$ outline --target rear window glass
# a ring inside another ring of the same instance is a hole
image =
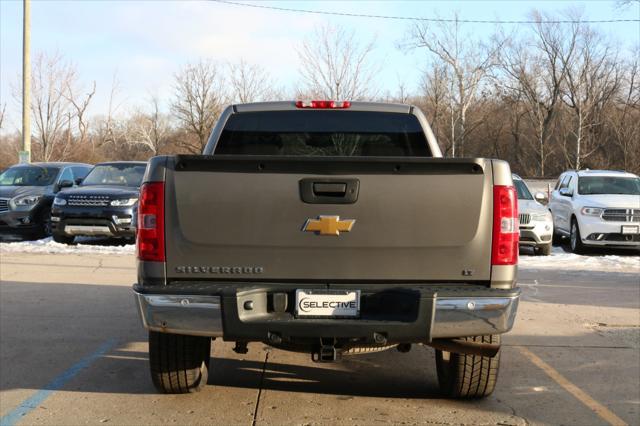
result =
[[[215,149],[215,155],[261,155],[284,156],[388,156],[411,157],[430,157],[431,155],[424,133],[416,117],[409,114],[359,111],[293,110],[295,111],[272,111],[232,114],[227,122]]]

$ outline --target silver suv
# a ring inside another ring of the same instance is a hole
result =
[[[582,253],[586,246],[592,246],[640,249],[640,178],[636,175],[620,171],[586,170],[582,171],[567,171],[560,176],[552,193],[549,206],[553,216],[555,237],[569,236],[571,250],[576,253]]]
[[[537,192],[533,197],[525,182],[517,175],[512,175],[518,198],[519,225],[520,239],[520,247],[524,246],[533,247],[534,253],[542,255],[549,255],[551,252],[553,228],[553,222],[550,211],[540,202],[546,200],[546,195],[541,192]]]

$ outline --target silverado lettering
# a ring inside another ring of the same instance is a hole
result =
[[[264,271],[264,267],[238,266],[231,267],[227,266],[175,266],[175,272],[180,273],[190,273],[213,274],[262,274]]]

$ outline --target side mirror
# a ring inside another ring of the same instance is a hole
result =
[[[571,197],[573,195],[572,191],[568,188],[565,187],[560,189],[559,192],[561,196]]]
[[[536,192],[534,196],[534,197],[537,201],[542,203],[547,201],[547,194],[543,192]]]
[[[75,179],[75,183],[76,185],[80,185],[82,182],[84,178],[79,178],[81,177]]]
[[[59,191],[64,188],[73,187],[74,184],[73,181],[69,180],[61,180],[57,185],[57,191]]]

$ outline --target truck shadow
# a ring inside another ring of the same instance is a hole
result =
[[[365,397],[430,399],[443,397],[439,394],[435,372],[435,362],[422,356],[409,359],[407,354],[369,355],[325,365],[314,364],[305,356],[277,351],[278,358],[286,358],[284,362],[264,362],[263,357],[268,352],[254,349],[252,359],[232,358],[230,352],[231,345],[226,344],[222,355],[212,354],[207,385],[198,395],[216,396],[223,395],[226,388],[282,391],[297,393],[334,395],[340,397]],[[134,342],[135,350],[131,350],[132,343],[119,344],[84,370],[64,386],[63,390],[72,392],[138,395],[159,395],[153,386],[148,371],[148,359],[145,342]],[[7,386],[3,383],[2,390],[13,387],[56,390],[41,382],[31,381],[23,377],[16,386]],[[387,368],[401,363],[404,368]],[[173,397],[184,398],[194,397],[186,395]],[[425,369],[416,368],[425,364]],[[426,357],[433,358],[427,352]],[[272,356],[275,350],[270,350]]]
[[[442,398],[438,388],[432,351],[423,347],[414,349],[408,354],[402,354],[393,349],[383,353],[345,357],[339,362],[328,364],[313,364],[308,354],[294,354],[270,349],[268,362],[243,360],[231,358],[212,358],[210,385],[229,387],[238,387],[298,393],[328,394],[346,397],[362,396],[367,397],[408,398]],[[278,361],[284,358],[289,362]]]

